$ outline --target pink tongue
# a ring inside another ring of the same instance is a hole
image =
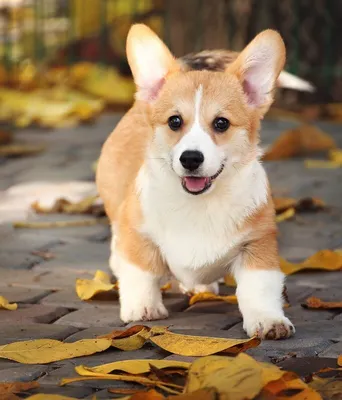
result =
[[[198,192],[204,189],[208,182],[208,178],[206,177],[200,177],[202,178],[196,177],[186,177],[182,179],[184,179],[184,183],[187,189],[192,192]]]

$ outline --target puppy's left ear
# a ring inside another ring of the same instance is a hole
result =
[[[251,107],[259,110],[263,114],[267,111],[273,100],[274,95],[273,93],[277,79],[284,66],[285,62],[286,52],[284,43],[280,35],[276,31],[270,30],[265,30],[255,37],[253,41],[243,50],[235,61],[227,68],[227,72],[235,74],[240,81],[248,103]]]
[[[143,24],[134,24],[131,28],[128,34],[126,48],[128,61],[137,87],[136,98],[147,102],[151,102],[156,99],[168,76],[179,69],[179,65],[167,47],[163,42],[150,28]]]

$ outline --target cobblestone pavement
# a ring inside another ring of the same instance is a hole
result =
[[[0,344],[29,339],[48,338],[71,341],[107,333],[116,327],[125,326],[120,320],[117,299],[112,299],[82,302],[77,298],[74,288],[76,278],[91,277],[97,269],[108,270],[107,262],[109,253],[109,228],[104,225],[58,229],[15,229],[9,222],[0,225],[0,294],[19,304],[18,311],[0,310]],[[331,359],[342,353],[342,314],[335,311],[311,311],[300,307],[301,302],[311,294],[326,300],[342,300],[342,285],[341,272],[307,272],[290,276],[287,281],[288,291],[291,306],[286,312],[296,325],[297,333],[293,338],[283,341],[267,341],[247,352],[260,360],[268,360],[303,373],[331,363]],[[305,169],[302,158],[285,161],[266,163],[274,194],[299,198],[305,196],[319,197],[331,207],[329,211],[312,214],[301,214],[293,220],[279,224],[280,232],[279,236],[280,254],[291,261],[300,261],[321,249],[342,248],[342,168],[333,170],[315,169]],[[0,191],[21,183],[37,181],[54,182],[72,180],[93,181],[92,163],[97,159],[101,145],[119,118],[114,115],[104,115],[95,125],[50,132],[28,129],[15,135],[19,140],[46,143],[47,151],[38,156],[6,160],[0,158]],[[61,378],[75,376],[74,366],[82,363],[92,366],[117,360],[139,358],[177,358],[150,345],[140,350],[129,352],[110,350],[96,355],[58,362],[47,365],[22,365],[8,360],[0,360],[0,381],[23,381],[38,380],[41,385],[40,392],[65,394],[72,397],[90,399],[96,391],[98,399],[111,398],[106,387],[127,387],[127,383],[107,381],[78,382],[62,388],[57,386]],[[167,324],[172,326],[172,330],[189,334],[215,336],[230,338],[245,338],[237,306],[218,302],[200,303],[189,307],[187,298],[179,294],[165,294],[165,302],[171,313]],[[295,126],[296,122],[272,121],[264,121],[262,134],[263,144],[267,145],[286,129]],[[331,134],[342,148],[341,125],[317,124]],[[84,216],[39,216],[31,214],[29,220],[79,219]],[[8,220],[15,220],[20,215],[15,208],[4,211]],[[46,261],[34,251],[50,251],[56,258]],[[232,293],[232,289],[221,286],[222,293]]]

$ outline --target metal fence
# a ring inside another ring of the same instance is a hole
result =
[[[142,21],[149,25],[161,35],[177,56],[198,50],[214,48],[228,48],[234,50],[239,50],[260,31],[267,28],[277,29],[283,36],[287,49],[287,70],[311,81],[318,87],[317,96],[319,101],[342,101],[342,47],[340,43],[342,20],[342,1],[336,0],[128,0],[0,0],[0,54],[2,66],[9,69],[20,63],[32,60],[36,63],[49,63],[55,65],[67,65],[76,61],[84,60],[117,66],[122,73],[128,73],[124,50],[127,31],[133,22]]]

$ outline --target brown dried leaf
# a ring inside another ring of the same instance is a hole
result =
[[[342,301],[338,302],[323,301],[320,299],[316,297],[309,297],[302,306],[306,308],[319,309],[337,309],[342,308]]]
[[[307,385],[312,389],[316,391],[326,400],[340,400],[342,397],[342,380],[338,378],[324,378],[313,376],[312,381]]]
[[[339,356],[337,361],[338,365],[342,367],[342,355]]]
[[[89,214],[99,216],[105,215],[104,209],[103,205],[96,204],[99,196],[90,196],[85,198],[78,202],[74,203],[68,200],[63,198],[56,200],[55,204],[51,208],[43,207],[37,202],[33,203],[31,207],[38,213],[46,214],[55,213],[78,214]]]
[[[10,143],[13,139],[13,133],[8,131],[0,130],[0,145],[4,145]]]
[[[311,125],[306,125],[304,124],[294,129],[286,131],[280,136],[266,153],[263,158],[264,161],[278,160],[320,152],[327,151],[336,147],[335,143],[331,136],[325,133],[316,127]]]
[[[138,392],[134,394],[130,398],[130,400],[164,400],[165,398],[164,396],[155,390],[153,389],[143,392]]]
[[[15,395],[38,387],[39,387],[39,383],[37,382],[10,382],[6,383],[0,383],[0,396],[1,400],[16,400],[20,398]]]
[[[241,339],[233,339],[217,338],[201,336],[195,336],[178,334],[170,332],[150,338],[150,340],[155,344],[165,350],[175,354],[186,356],[206,356],[222,352],[233,354],[237,354],[250,348],[258,346],[260,342],[259,338]]]
[[[204,388],[191,393],[187,393],[181,394],[177,396],[170,396],[169,399],[172,400],[217,400],[218,396],[217,391],[213,388]]]
[[[215,301],[217,300],[226,302],[232,304],[237,304],[237,299],[236,295],[232,295],[222,296],[209,292],[201,292],[203,293],[198,293],[192,296],[191,297],[189,301],[189,305],[192,305],[199,302],[210,301]]]

